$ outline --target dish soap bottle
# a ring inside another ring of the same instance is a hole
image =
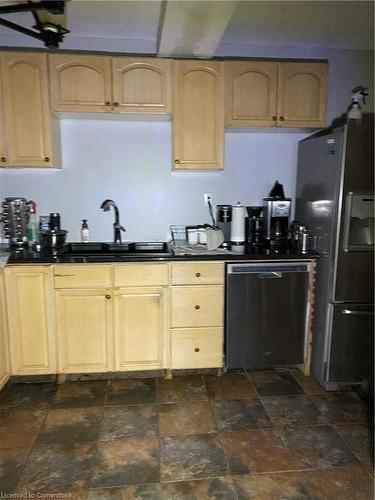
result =
[[[29,216],[26,231],[27,241],[30,246],[37,244],[39,239],[38,218],[36,212],[36,204],[34,201],[30,201],[29,210]]]
[[[87,223],[87,219],[82,219],[81,232],[81,242],[84,243],[88,243],[89,241],[89,228]]]

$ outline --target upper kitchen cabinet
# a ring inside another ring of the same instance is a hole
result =
[[[164,113],[171,113],[171,61],[167,59],[119,57],[117,58],[112,58],[113,70],[113,105],[114,111],[123,112]]]
[[[225,64],[225,109],[225,121],[227,126],[242,127],[266,127],[275,126],[277,121],[276,110],[277,86],[278,63],[266,61],[227,61]]]
[[[220,62],[193,60],[174,61],[174,68],[173,137],[174,151],[173,170],[219,170],[223,168],[224,130],[224,63]]]
[[[2,83],[0,76],[0,166],[3,167],[7,166],[7,151],[6,147],[5,128],[5,121],[3,96]],[[1,65],[1,55],[0,58],[0,75],[2,74]]]
[[[2,52],[1,56],[1,71],[4,111],[5,136],[7,155],[2,157],[6,159],[0,163],[10,167],[48,167],[53,165],[52,153],[51,126],[48,93],[48,83],[47,58],[46,54],[25,52]]]
[[[320,128],[326,125],[327,76],[328,72],[328,67],[326,63],[303,62],[279,62],[278,98],[277,114],[278,118],[278,125],[282,127],[312,127]]]
[[[252,61],[226,61],[225,65],[226,117],[226,125],[233,127],[309,127],[318,128],[326,125],[327,63],[302,62]]]
[[[51,102],[53,111],[64,112],[107,112],[112,110],[112,89],[111,66],[111,56],[66,54],[50,54],[49,59]]]

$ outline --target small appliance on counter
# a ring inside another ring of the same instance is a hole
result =
[[[263,199],[263,211],[265,227],[265,238],[271,246],[284,246],[288,244],[289,220],[291,208],[291,198],[285,198],[282,184],[277,181],[270,192],[270,196]]]
[[[254,246],[264,246],[264,220],[262,216],[263,206],[246,206],[248,217],[245,218],[245,242]]]
[[[64,246],[68,232],[67,230],[61,230],[61,218],[59,213],[51,213],[49,217],[49,230],[42,230],[40,233],[40,242],[44,250],[54,252],[60,249]]]
[[[231,233],[232,211],[232,205],[226,204],[216,205],[216,215],[217,227],[223,232],[224,238],[223,247],[229,246],[230,242]]]

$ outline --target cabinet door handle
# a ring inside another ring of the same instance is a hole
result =
[[[119,103],[118,102],[114,102],[113,105],[114,107],[118,107],[119,105]]]
[[[110,101],[106,101],[105,104],[105,106],[109,107],[110,105],[111,107],[111,102]]]
[[[111,299],[111,295],[108,294],[106,295],[105,296],[106,299]]]
[[[200,350],[200,349],[196,347],[194,350],[195,352],[199,352]]]
[[[198,305],[195,305],[195,309],[198,310],[200,309],[200,305],[196,304]]]
[[[50,160],[50,158],[46,156],[44,159],[45,162],[49,162]]]
[[[1,157],[1,162],[6,162],[6,158],[5,157]]]
[[[282,116],[280,116],[279,119],[280,121],[284,121],[284,117]]]
[[[180,160],[176,159],[174,161],[175,164],[180,164]]]
[[[199,273],[198,271],[195,275],[196,277],[200,277],[201,275],[200,271]]]
[[[277,120],[277,116],[275,115],[273,115],[272,118],[273,121],[276,121]]]

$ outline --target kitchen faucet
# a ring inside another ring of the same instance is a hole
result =
[[[115,202],[111,199],[107,199],[102,202],[102,203],[100,208],[105,212],[109,211],[111,207],[113,207],[115,216],[115,220],[113,225],[114,229],[114,243],[121,243],[121,231],[126,231],[126,230],[120,223],[119,211],[117,206]]]

